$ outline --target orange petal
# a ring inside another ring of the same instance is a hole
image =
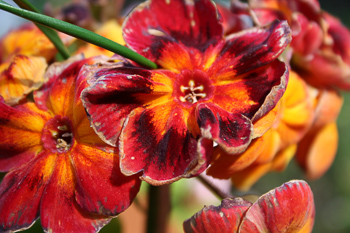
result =
[[[17,54],[37,56],[41,56],[46,58],[47,60],[51,60],[54,56],[56,54],[56,50],[54,46],[50,41],[35,25],[31,23],[32,24],[26,24],[17,29],[10,32],[1,39],[0,44],[1,58],[0,60],[4,61],[12,55]]]
[[[297,144],[293,144],[282,150],[278,152],[278,153],[273,161],[271,170],[278,171],[282,171],[286,168],[290,161],[294,156],[296,152],[297,146]]]
[[[260,155],[263,147],[264,142],[264,136],[253,140],[250,144],[247,150],[243,153],[235,155],[229,154],[225,152],[222,148],[218,147],[215,148],[212,162],[211,166],[207,169],[207,174],[216,178],[223,179],[228,179],[234,173],[243,169],[247,167],[254,162],[256,158]]]
[[[44,73],[46,69],[47,64],[44,58],[21,55],[17,55],[11,59],[11,62],[2,64],[2,68],[0,68],[4,70],[0,73],[0,94],[4,99],[7,104],[12,105],[18,104],[23,98],[32,91],[37,89],[43,84],[44,80]],[[8,66],[4,68],[7,64]]]
[[[267,131],[275,124],[279,117],[280,112],[281,108],[281,101],[279,101],[274,108],[270,111],[264,116],[258,119],[257,121],[253,122],[254,127],[254,131],[253,138],[260,137]]]
[[[268,163],[264,164],[252,165],[245,169],[237,172],[232,175],[231,180],[235,187],[236,188],[242,191],[248,191],[251,187],[253,185],[264,175],[269,171],[271,167],[271,163]]]
[[[333,161],[336,154],[338,143],[338,132],[337,127],[335,122],[328,124],[321,128],[320,129],[309,132],[299,144],[296,157],[297,161],[301,167],[305,170],[308,178],[313,179],[317,179],[323,175],[329,168]]]

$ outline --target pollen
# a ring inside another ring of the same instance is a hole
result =
[[[202,85],[196,86],[196,85],[193,79],[188,82],[188,86],[185,86],[181,85],[180,87],[180,91],[185,94],[185,96],[181,96],[179,97],[180,101],[184,102],[188,102],[193,104],[197,102],[198,102],[199,99],[204,98],[206,97],[206,93],[202,93],[204,90],[204,86]]]

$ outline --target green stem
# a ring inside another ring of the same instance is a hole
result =
[[[37,23],[57,30],[72,36],[93,44],[118,54],[136,62],[144,66],[151,68],[157,68],[157,65],[141,55],[119,44],[99,35],[88,30],[66,22],[33,12],[17,8],[12,6],[1,0],[0,1],[0,9],[4,10],[11,13],[21,17]]]

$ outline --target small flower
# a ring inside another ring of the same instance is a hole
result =
[[[288,80],[288,71],[285,65],[277,59],[290,41],[290,31],[286,22],[275,21],[269,26],[249,29],[225,38],[217,10],[212,1],[159,0],[146,2],[134,9],[124,22],[123,31],[126,45],[159,65],[162,69],[148,70],[126,63],[124,67],[115,67],[99,65],[84,67],[90,86],[82,94],[83,103],[91,119],[91,124],[104,141],[111,145],[119,145],[121,157],[120,165],[123,173],[129,175],[143,171],[142,179],[157,185],[174,181],[183,177],[194,176],[203,171],[209,164],[214,141],[231,154],[239,153],[245,150],[253,138],[261,136],[271,125],[263,124],[253,130],[253,125],[273,109],[283,94]]]
[[[98,58],[90,59],[73,58],[78,61],[71,60],[64,63],[51,66],[48,71],[49,79],[42,89],[34,93],[35,103],[28,103],[11,107],[0,101],[0,171],[7,173],[0,185],[0,232],[15,231],[28,228],[40,217],[44,230],[50,232],[96,232],[109,221],[111,216],[117,215],[129,206],[139,190],[140,182],[137,176],[126,177],[120,173],[117,150],[106,145],[93,131],[80,100],[80,92],[86,85],[86,80],[76,78],[83,64],[98,62]]]
[[[304,181],[293,180],[288,182],[277,188],[261,196],[257,201],[253,203],[246,201],[239,197],[232,199],[224,199],[219,207],[211,206],[205,207],[189,219],[184,222],[184,229],[185,233],[205,232],[210,233],[222,232],[223,233],[256,233],[267,232],[276,233],[280,232],[291,233],[306,233],[311,232],[313,227],[315,214],[314,201],[312,192],[308,184]]]

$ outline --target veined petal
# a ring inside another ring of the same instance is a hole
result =
[[[240,225],[241,219],[248,208],[252,205],[250,202],[246,201],[241,198],[236,198],[234,199],[224,199],[221,204],[221,205],[216,207],[211,205],[204,208],[189,219],[188,219],[183,223],[184,231],[186,233],[204,233],[202,232],[211,233],[215,233],[219,232],[228,233],[237,233],[239,225]]]
[[[158,185],[171,182],[184,177],[192,176],[203,168],[203,164],[209,165],[210,158],[212,151],[212,143],[207,143],[206,140],[196,140],[187,129],[185,116],[182,109],[178,107],[160,105],[150,109],[145,109],[139,108],[134,110],[127,119],[120,137],[120,142],[119,146],[120,152],[120,164],[121,170],[124,174],[129,175],[143,171],[142,179],[154,185]],[[164,111],[164,109],[169,109],[169,111]],[[155,117],[160,115],[161,113],[162,117]]]
[[[84,212],[77,204],[75,200],[74,193],[75,180],[73,167],[71,165],[68,156],[64,154],[57,157],[57,162],[54,171],[42,197],[40,210],[41,224],[45,231],[50,232],[96,232],[104,225],[108,223],[109,219],[101,219],[101,217],[90,213]]]
[[[122,212],[127,208],[128,208],[138,192],[141,184],[141,181],[137,175],[131,176],[125,176],[120,172],[119,163],[119,156],[115,153],[107,153],[93,147],[79,144],[74,149],[72,160],[75,172],[77,182],[75,190],[75,194],[76,200],[82,209],[90,213],[95,213],[101,215],[114,216]]]
[[[41,132],[47,120],[52,117],[47,113],[38,109],[34,103],[29,103],[15,107],[11,107],[0,101],[0,162],[0,171],[8,171],[15,167],[19,167],[23,164],[28,162],[42,150],[41,136]]]
[[[214,80],[228,80],[248,72],[265,65],[275,60],[284,50],[291,40],[291,32],[287,22],[285,21],[275,21],[271,24],[266,26],[252,28],[233,34],[226,38],[226,42],[221,51],[217,56],[215,61],[208,71],[209,76]]]
[[[224,81],[218,82],[215,85],[215,92],[212,101],[227,111],[231,112],[244,114],[247,117],[256,121],[259,119],[275,107],[278,101],[282,96],[286,88],[288,80],[288,70],[284,63],[276,60],[269,65],[264,66],[254,70],[239,77]]]
[[[227,153],[234,154],[240,153],[244,151],[247,147],[252,139],[252,124],[250,120],[242,114],[236,113],[231,113],[226,111],[214,104],[207,103],[205,104],[198,104],[196,111],[196,116],[198,125],[201,131],[201,136],[205,138],[211,139],[218,143]]]
[[[253,233],[269,232],[274,233],[283,232],[290,233],[299,232],[307,224],[312,225],[309,220],[313,221],[315,213],[313,195],[311,189],[305,181],[294,180],[286,183],[260,197],[258,201],[251,206],[243,218],[242,223],[239,229],[239,232],[249,233]]]
[[[148,1],[135,8],[126,19],[123,25],[123,35],[127,45],[140,54],[155,62],[159,60],[163,50],[169,45],[180,44],[188,48],[196,49],[202,52],[206,51],[209,46],[213,46],[221,40],[223,35],[223,29],[215,6],[213,2],[208,0],[198,1],[191,0],[187,1],[183,0],[155,0]]]
[[[13,57],[5,70],[1,71],[0,69],[0,95],[4,98],[6,103],[10,105],[18,104],[20,100],[24,99],[30,92],[39,88],[43,84],[44,80],[44,73],[46,69],[47,64],[44,58],[40,57],[35,57],[22,55],[18,55]],[[2,66],[6,65],[8,64],[2,64]]]
[[[51,176],[55,163],[56,156],[44,153],[42,153],[35,159],[26,163],[26,165],[12,171],[7,174],[2,181],[0,187],[0,231],[5,232],[21,230],[30,227],[39,216],[40,214],[40,206],[42,194]]]
[[[93,73],[93,77],[87,79],[97,81],[91,82],[90,87],[86,88],[82,93],[82,100],[85,108],[90,117],[92,127],[106,143],[115,146],[123,125],[126,118],[132,110],[145,105],[150,105],[154,102],[157,104],[163,104],[169,102],[172,98],[171,94],[172,90],[172,82],[169,76],[173,76],[173,73],[165,71],[150,71],[145,69],[133,67],[117,67],[113,68],[108,68],[99,70]]]

